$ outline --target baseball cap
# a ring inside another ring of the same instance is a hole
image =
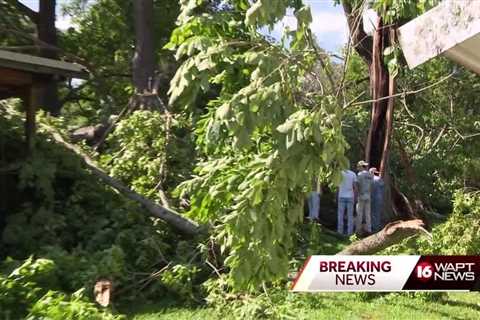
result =
[[[368,163],[363,160],[362,160],[358,162],[357,165],[359,167],[368,167],[369,165]]]

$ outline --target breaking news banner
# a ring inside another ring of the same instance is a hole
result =
[[[294,281],[291,291],[296,292],[354,291],[480,291],[480,256],[349,256],[327,256],[319,255],[309,257]]]

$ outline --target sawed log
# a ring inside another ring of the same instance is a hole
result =
[[[431,238],[431,234],[425,229],[425,226],[422,220],[416,219],[417,220],[395,221],[388,224],[380,231],[354,243],[348,246],[336,255],[366,255],[373,254],[400,242],[401,241],[409,237],[421,234],[424,234]]]

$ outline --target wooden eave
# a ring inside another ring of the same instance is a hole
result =
[[[84,79],[88,78],[88,73],[85,67],[75,63],[70,63],[62,61],[18,53],[2,50],[0,50],[0,69],[1,67],[0,80],[3,76],[5,68],[11,70],[18,70],[30,73],[50,75],[58,75],[70,78],[75,78]]]

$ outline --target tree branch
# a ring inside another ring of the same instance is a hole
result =
[[[388,224],[380,231],[368,237],[353,243],[337,254],[338,255],[366,255],[373,254],[400,242],[401,241],[412,236],[423,234],[431,239],[432,235],[426,230],[423,221],[419,219],[414,220],[402,221],[396,221]]]
[[[350,32],[351,43],[361,57],[366,61],[367,65],[370,65],[372,60],[372,53],[373,41],[372,37],[366,34],[363,27],[362,14],[363,3],[360,7],[353,8],[349,0],[343,0],[342,4],[347,20]]]
[[[201,231],[201,227],[195,222],[183,216],[171,209],[163,207],[132,190],[127,186],[118,180],[110,176],[101,168],[96,164],[94,160],[84,153],[79,147],[65,141],[61,135],[57,131],[57,130],[43,123],[39,123],[40,127],[50,134],[55,141],[76,154],[80,157],[84,164],[90,171],[94,175],[103,182],[119,192],[127,198],[136,202],[143,206],[149,213],[149,215],[160,219],[164,221],[181,232],[188,235],[198,235]],[[15,115],[19,115],[19,113],[13,110],[8,110],[7,112]]]
[[[372,103],[381,101],[386,100],[391,98],[408,96],[409,95],[416,94],[431,88],[443,82],[452,77],[455,73],[456,72],[453,72],[448,75],[433,83],[425,87],[415,90],[404,92],[386,96],[380,97],[382,98],[368,100],[357,102],[351,102],[347,104],[344,108],[351,106],[353,106]]]

